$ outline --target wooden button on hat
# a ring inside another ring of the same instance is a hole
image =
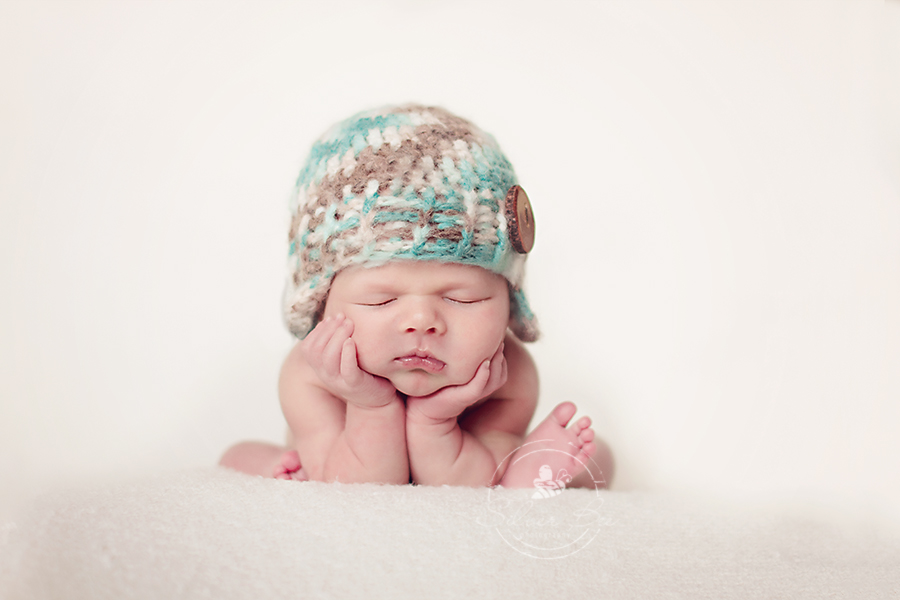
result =
[[[505,214],[508,224],[508,234],[513,247],[519,254],[527,254],[533,247],[535,239],[535,222],[532,208],[527,195],[522,187],[514,184],[508,191],[506,197],[506,207]]]

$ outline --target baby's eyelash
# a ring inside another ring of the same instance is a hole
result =
[[[396,300],[392,298],[381,302],[375,303],[360,303],[360,305],[365,306],[375,307],[380,306],[384,306]]]
[[[483,299],[469,300],[464,300],[448,297],[445,299],[453,303],[462,304],[473,304],[485,301]]]

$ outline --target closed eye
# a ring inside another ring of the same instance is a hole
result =
[[[480,303],[488,299],[486,298],[482,298],[471,300],[449,297],[444,298],[450,302],[457,304],[463,304],[463,305]]]
[[[376,307],[379,306],[384,306],[394,302],[395,298],[392,298],[381,302],[371,303],[360,302],[359,305],[364,306]]]

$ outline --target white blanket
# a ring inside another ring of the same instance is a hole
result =
[[[659,494],[564,490],[554,497],[533,499],[534,490],[514,490],[306,483],[259,479],[217,468],[172,474],[152,480],[94,487],[43,496],[2,532],[0,552],[0,597],[7,599],[78,598],[436,598],[483,597],[586,598],[897,598],[900,591],[900,544],[897,539],[770,511],[752,512],[705,506]]]

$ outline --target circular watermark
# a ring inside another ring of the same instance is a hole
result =
[[[519,488],[488,488],[488,518],[483,524],[492,527],[509,546],[521,553],[534,558],[557,559],[568,557],[586,547],[595,539],[601,527],[611,524],[603,518],[599,510],[603,501],[599,490],[607,484],[599,467],[592,459],[588,464],[563,450],[547,447],[548,440],[536,440],[516,448],[498,465],[494,481],[502,465],[509,463],[507,470],[515,468],[525,472],[534,471],[533,487]],[[573,490],[571,485],[577,475],[583,489]],[[572,472],[565,468],[559,465],[569,465]]]

